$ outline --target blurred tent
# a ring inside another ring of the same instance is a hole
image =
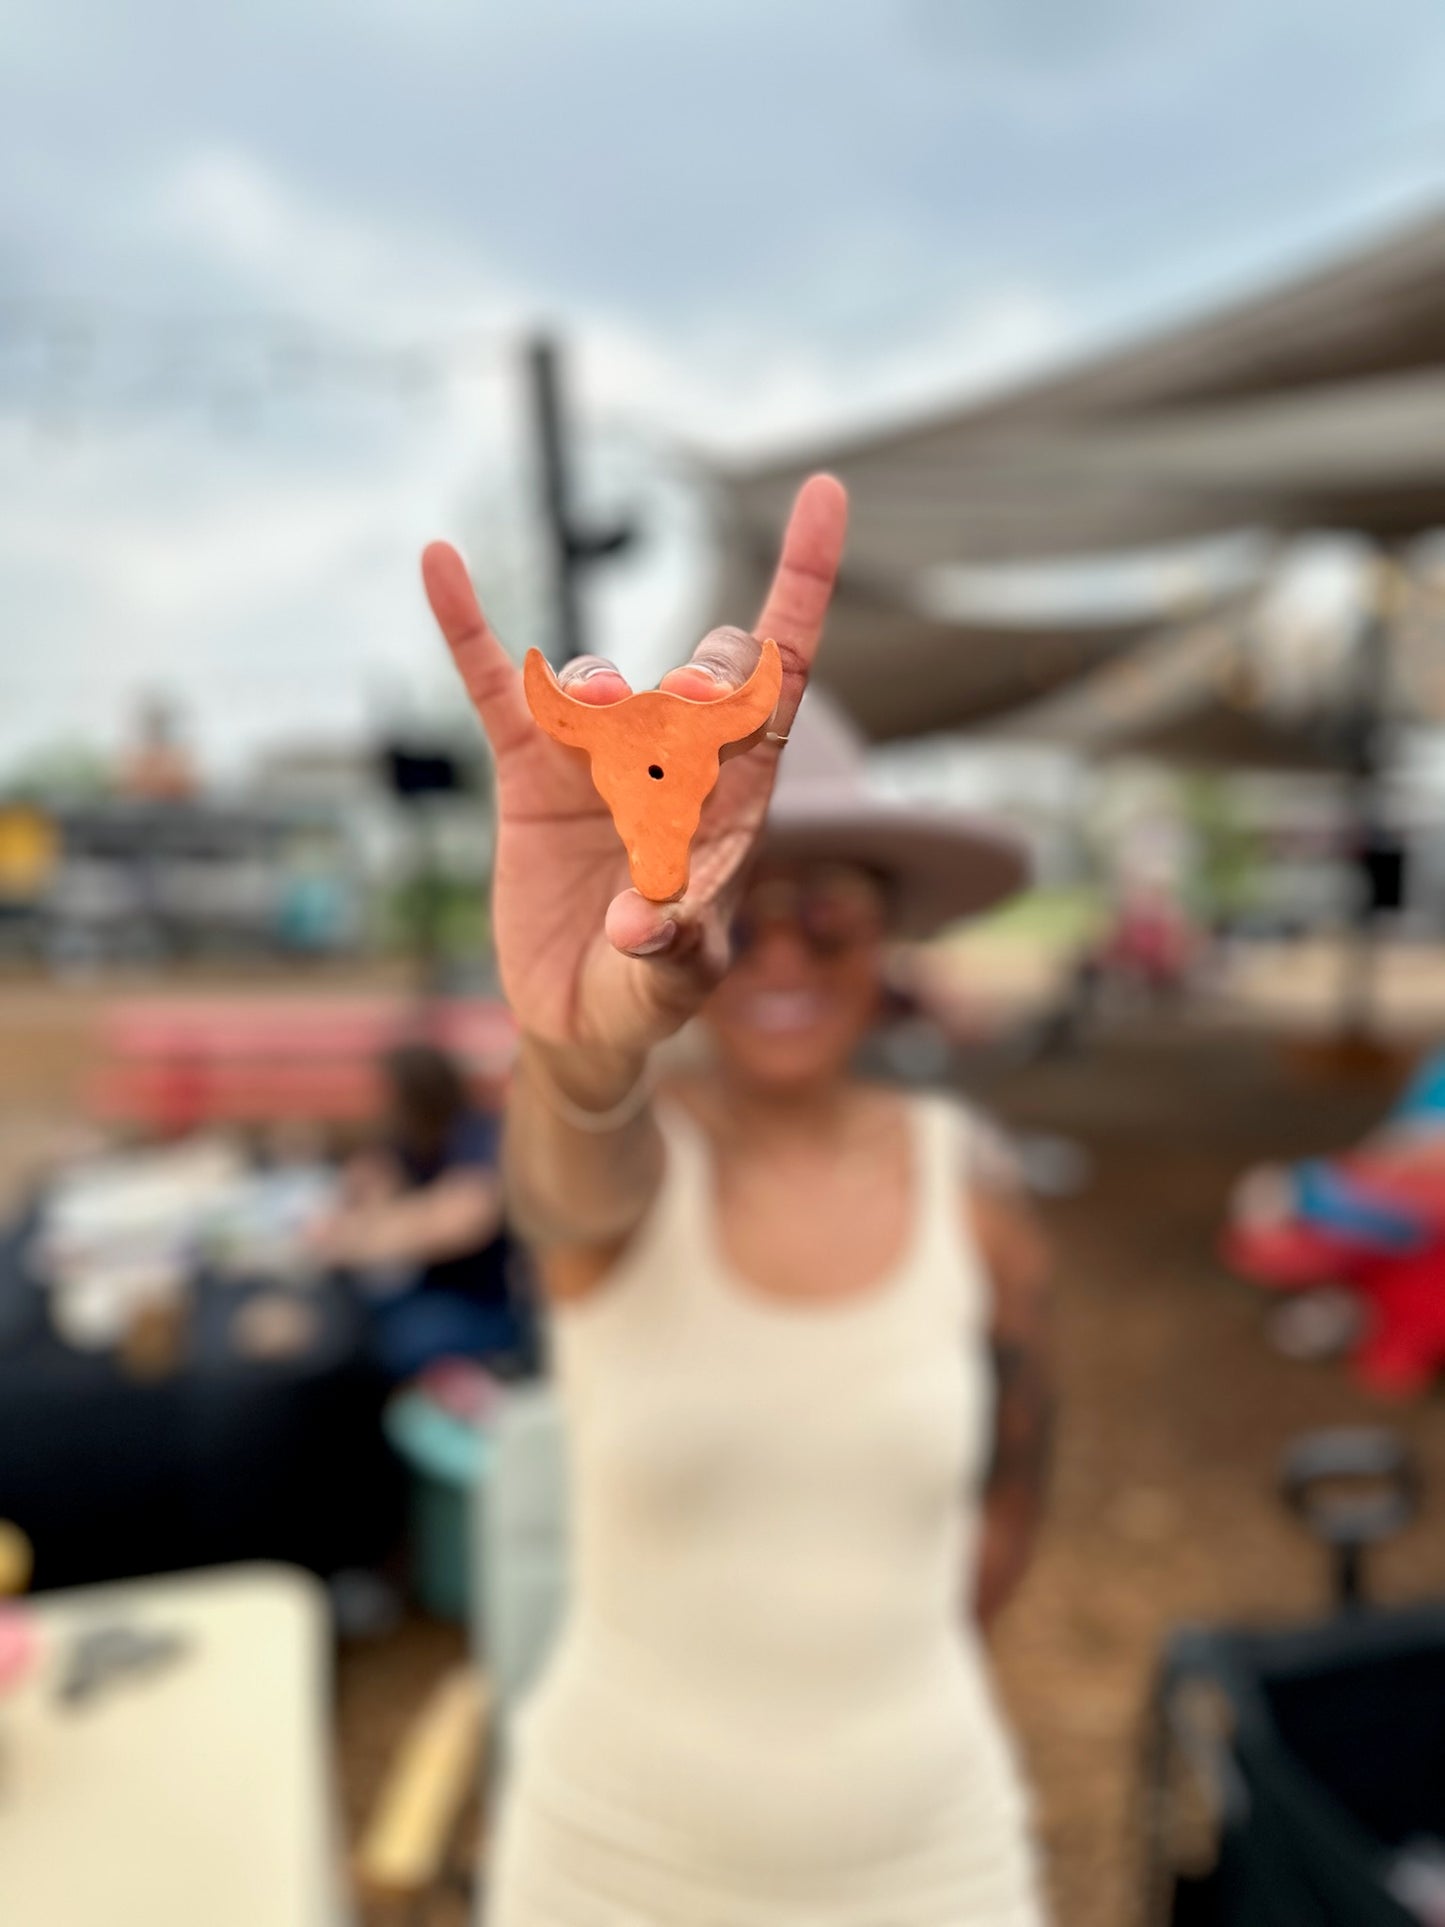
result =
[[[1014,652],[1016,635],[983,636],[969,620],[919,620],[939,573],[970,563],[1049,562],[1129,552],[1251,528],[1283,534],[1316,529],[1354,530],[1393,544],[1445,521],[1445,215],[1436,215],[1329,268],[999,397],[873,436],[822,444],[720,476],[723,566],[718,605],[735,612],[759,599],[777,529],[798,481],[817,467],[830,468],[847,482],[854,506],[849,553],[819,671],[875,736],[971,725],[1004,707],[993,693],[981,709],[941,691],[921,723],[908,715],[899,684],[929,685],[954,655]],[[1081,675],[1128,647],[1122,634],[1111,648],[1071,651]],[[979,663],[967,672],[967,688],[999,688]],[[870,662],[885,654],[886,675]]]
[[[1349,703],[1286,704],[1265,682],[1253,627],[1248,617],[1208,617],[1156,636],[1125,656],[1024,707],[1013,710],[985,734],[985,740],[1049,745],[1094,760],[1129,754],[1182,766],[1307,774],[1336,772],[1350,767],[1357,753],[1354,721]]]
[[[1125,615],[1030,621],[1002,616],[953,618],[852,580],[830,611],[824,680],[851,714],[861,719],[875,742],[936,731],[985,725],[1029,707],[1052,692],[1127,659],[1154,639],[1186,641],[1204,623],[1228,622],[1241,605],[1236,590],[1220,596],[1207,613],[1170,619],[1155,611]]]

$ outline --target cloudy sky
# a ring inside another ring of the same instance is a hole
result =
[[[433,533],[454,533],[519,641],[535,617],[518,342],[540,324],[566,333],[592,494],[639,511],[649,539],[596,602],[602,640],[643,669],[680,647],[698,594],[699,498],[677,482],[697,449],[739,451],[976,389],[1278,274],[1419,209],[1445,177],[1445,13],[1436,0],[1216,0],[1207,9],[1147,0],[258,0],[221,8],[182,0],[0,0],[0,765],[66,737],[115,742],[143,690],[178,696],[207,755],[232,770],[265,737],[339,734],[390,708],[434,705],[448,686],[416,587],[415,551]]]

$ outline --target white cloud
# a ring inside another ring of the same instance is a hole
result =
[[[301,313],[347,326],[366,341],[386,334],[515,320],[526,304],[478,259],[474,245],[462,245],[416,222],[386,224],[303,191],[254,154],[228,147],[205,147],[187,155],[161,177],[141,200],[137,225],[142,232],[207,263],[273,313]]]
[[[162,686],[179,698],[209,756],[233,768],[262,737],[279,729],[358,729],[378,684],[435,690],[450,675],[421,598],[415,560],[425,539],[456,528],[457,505],[480,471],[515,472],[517,428],[511,369],[500,354],[492,367],[459,371],[438,408],[346,391],[261,400],[247,432],[224,434],[192,395],[209,377],[192,369],[185,397],[164,413],[77,404],[75,434],[48,438],[16,403],[0,420],[0,583],[5,584],[5,643],[0,671],[0,760],[29,743],[78,731],[113,742],[142,690]],[[401,231],[304,194],[252,155],[208,148],[187,155],[132,206],[131,245],[205,261],[238,313],[302,316],[332,337],[447,337],[509,308],[468,250],[451,249],[412,225]],[[203,348],[225,379],[226,347],[213,342]]]
[[[1036,364],[1069,338],[1068,320],[1042,289],[997,286],[939,312],[894,311],[893,344],[880,352],[876,331],[863,325],[804,336],[777,330],[770,317],[725,298],[688,324],[662,331],[623,311],[595,310],[577,336],[579,393],[586,406],[694,444],[733,448],[836,427],[840,420],[935,400],[940,391],[973,392]],[[307,197],[250,154],[210,147],[191,154],[153,187],[138,224],[159,240],[205,255],[264,313],[308,315],[369,340],[387,336],[446,344],[473,334],[503,363],[538,312],[536,306],[486,267],[469,238],[371,218]],[[834,308],[883,283],[904,281],[914,242],[859,232],[819,255],[816,273],[832,285]]]
[[[1239,0],[1167,17],[1144,0],[1054,0],[1026,20],[1014,0],[913,0],[907,5],[769,7],[766,0],[557,0],[482,9],[442,0],[268,0],[208,13],[179,0],[75,1],[0,0],[8,60],[0,88],[0,263],[10,284],[77,294],[141,316],[292,318],[321,339],[379,345],[485,338],[486,354],[425,410],[343,379],[256,403],[243,434],[217,432],[210,399],[255,378],[260,334],[191,373],[184,394],[135,405],[109,404],[68,444],[37,437],[0,348],[0,764],[18,743],[77,726],[112,735],[138,684],[164,681],[190,702],[208,747],[233,756],[276,727],[356,726],[379,676],[432,690],[447,673],[415,585],[415,550],[428,535],[462,526],[484,581],[508,604],[507,555],[530,511],[515,338],[540,313],[555,314],[571,348],[569,385],[586,421],[624,427],[631,461],[598,485],[608,507],[642,499],[652,537],[595,598],[604,642],[654,667],[690,620],[702,546],[697,503],[666,478],[668,450],[805,441],[1007,380],[1184,285],[1190,268],[1267,270],[1277,237],[1338,218],[1345,161],[1319,186],[1300,162],[1399,127],[1432,72],[1429,0],[1390,0],[1396,31],[1306,15],[1305,0]]]
[[[31,743],[76,733],[114,743],[142,690],[160,687],[176,695],[213,762],[234,769],[267,734],[298,730],[345,732],[362,728],[378,682],[434,693],[447,688],[450,674],[421,597],[415,559],[425,539],[456,527],[456,504],[477,466],[477,439],[456,419],[409,422],[376,443],[365,462],[297,473],[283,446],[234,445],[185,420],[147,435],[86,438],[73,445],[39,445],[26,425],[0,435],[0,578],[7,587],[0,669],[0,761]]]
[[[248,434],[219,434],[204,408],[109,420],[72,443],[43,441],[19,414],[0,422],[0,580],[8,583],[7,624],[17,642],[0,674],[0,754],[75,726],[112,741],[141,689],[162,685],[191,713],[206,751],[231,766],[274,729],[359,728],[377,682],[437,690],[447,673],[416,588],[415,553],[431,534],[456,531],[467,501],[486,504],[464,529],[482,582],[513,603],[505,579],[526,517],[525,398],[514,352],[525,304],[501,290],[472,245],[328,204],[242,151],[208,146],[167,169],[132,212],[135,243],[205,261],[243,313],[303,315],[326,332],[449,340],[490,319],[496,330],[489,364],[451,382],[431,414],[357,396],[262,400]],[[649,540],[596,599],[601,643],[640,669],[675,651],[677,626],[694,615],[703,540],[697,506],[650,482],[636,449],[650,438],[733,449],[836,427],[840,417],[911,404],[1017,366],[1061,337],[1065,324],[1042,298],[1020,289],[985,299],[884,357],[869,357],[856,342],[790,341],[742,314],[671,339],[618,314],[582,331],[572,384],[581,417],[624,425],[633,452],[626,496],[647,498]],[[535,593],[521,605],[522,641],[537,613]]]

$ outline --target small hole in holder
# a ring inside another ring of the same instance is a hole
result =
[[[648,767],[648,776],[654,780],[662,780],[664,776],[664,771],[662,767],[654,763]]]

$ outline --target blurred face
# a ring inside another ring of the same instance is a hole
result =
[[[705,1008],[710,1031],[728,1067],[749,1082],[784,1092],[843,1076],[855,1048],[876,1017],[881,993],[886,910],[883,888],[869,873],[848,865],[763,866],[754,874],[733,920],[733,965]]]

